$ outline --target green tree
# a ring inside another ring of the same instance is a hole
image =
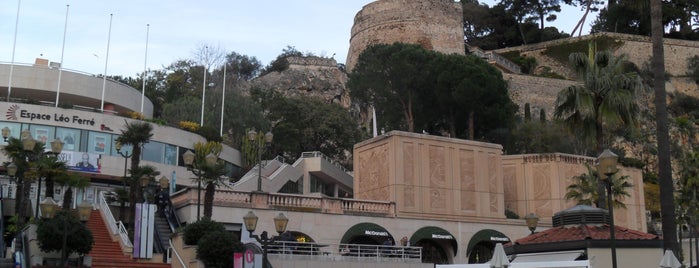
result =
[[[585,165],[588,171],[572,178],[573,182],[567,187],[567,191],[564,197],[568,200],[574,200],[578,204],[591,206],[596,205],[603,208],[607,205],[600,205],[600,201],[605,199],[597,189],[597,188],[600,183],[597,171],[589,165]],[[615,174],[608,178],[612,181],[611,192],[612,192],[613,204],[615,208],[626,208],[623,199],[630,196],[628,189],[633,188],[632,184],[628,182],[628,176],[619,176]]]
[[[262,109],[266,111],[266,119],[271,122],[275,122],[273,127],[262,126],[258,129],[270,129],[274,136],[268,156],[282,154],[288,161],[293,161],[304,152],[313,151],[319,151],[333,159],[337,160],[344,164],[351,162],[351,158],[347,153],[352,151],[353,145],[361,140],[361,134],[356,123],[358,119],[353,118],[348,110],[335,103],[327,103],[317,98],[300,96],[296,97],[286,97],[269,89],[257,89],[252,92],[253,99],[260,99]],[[242,147],[247,159],[255,160],[248,163],[255,165],[257,157],[255,147],[246,140]],[[258,146],[264,146],[264,141],[261,135],[257,141],[262,143]]]
[[[199,241],[202,237],[208,233],[217,232],[226,232],[225,228],[223,224],[212,220],[209,218],[204,218],[199,221],[194,222],[185,226],[184,231],[183,240],[186,245],[197,245]]]
[[[578,79],[584,83],[570,86],[558,93],[554,115],[558,119],[563,119],[568,126],[575,132],[579,132],[582,138],[594,141],[595,152],[601,152],[604,147],[611,146],[604,141],[605,131],[621,128],[632,129],[636,127],[639,110],[635,93],[643,87],[636,73],[626,72],[623,68],[624,57],[613,57],[609,51],[597,52],[594,43],[590,43],[588,55],[573,52],[570,56],[571,65],[577,73]]]
[[[270,73],[275,72],[281,72],[288,69],[289,64],[286,58],[289,57],[301,57],[305,55],[292,46],[288,46],[282,50],[282,54],[278,55],[276,59],[274,60],[262,70],[260,75],[263,76]]]
[[[133,227],[135,214],[133,211],[139,201],[142,201],[141,187],[137,180],[139,177],[134,176],[133,171],[139,169],[143,145],[151,139],[153,135],[153,127],[150,123],[138,121],[129,122],[125,121],[124,127],[121,131],[121,136],[117,137],[115,140],[125,146],[132,146],[131,166],[130,164],[131,177],[125,178],[129,187],[130,198],[129,202],[132,209],[129,219],[130,226]]]
[[[27,161],[33,157],[42,154],[45,149],[45,144],[40,142],[36,143],[32,151],[25,151],[21,140],[13,137],[10,137],[7,142],[7,145],[2,149],[6,155],[11,161],[3,163],[6,168],[13,162],[17,167],[16,175],[11,179],[17,184],[15,199],[15,215],[18,216],[16,226],[23,226],[28,216],[29,209],[28,209],[30,193],[30,186],[32,182],[39,178],[37,172],[31,170],[38,167],[35,161]]]
[[[37,167],[37,174],[39,178],[44,178],[45,188],[45,197],[54,197],[54,183],[56,177],[66,173],[67,169],[67,165],[63,160],[58,157],[46,154],[42,154],[35,163]]]
[[[67,187],[66,191],[64,191],[62,208],[66,210],[70,209],[73,202],[73,190],[74,188],[79,190],[87,188],[90,184],[90,180],[88,177],[84,177],[78,174],[72,173],[63,173],[56,178],[56,183],[62,186]]]
[[[366,109],[373,107],[377,109],[377,115],[381,126],[385,126],[389,129],[402,129],[411,132],[415,132],[416,118],[424,112],[420,100],[429,87],[425,84],[430,59],[435,52],[428,51],[418,45],[398,43],[388,45],[383,44],[370,46],[361,53],[347,83],[351,98]]]
[[[453,137],[465,137],[472,139],[485,136],[489,131],[500,128],[509,128],[513,123],[516,107],[509,97],[506,83],[502,77],[502,73],[480,58],[471,55],[465,56],[454,54],[448,55],[435,53],[431,62],[427,79],[432,86],[433,90],[424,92],[421,105],[427,107],[431,106],[436,107],[439,113],[428,113],[423,116],[423,122],[444,122],[444,129],[435,129],[431,126],[423,123],[423,128],[433,132],[447,131]],[[431,99],[435,100],[434,104],[428,103]]]
[[[57,212],[53,218],[40,221],[37,227],[37,238],[39,247],[43,252],[62,251],[66,255],[62,255],[60,267],[64,267],[65,261],[72,253],[77,253],[83,255],[89,253],[93,247],[94,239],[92,233],[84,224],[80,222],[78,218],[65,209]],[[64,248],[63,242],[66,239]]]
[[[214,232],[208,232],[198,240],[196,253],[197,258],[203,262],[206,267],[233,267],[233,257],[235,252],[244,252],[244,247],[236,235],[227,231],[216,231]]]
[[[203,143],[194,143],[195,162],[193,166],[201,172],[201,176],[197,176],[196,180],[205,186],[204,203],[204,219],[211,219],[215,191],[217,187],[226,185],[228,178],[224,176],[227,173],[224,161],[217,161],[217,163],[213,165],[206,164],[206,156],[212,154],[218,157],[221,154],[222,146],[220,142],[210,142]]]
[[[656,135],[658,147],[658,173],[660,190],[662,222],[663,238],[663,247],[677,253],[678,249],[674,197],[674,189],[672,173],[668,124],[669,124],[666,100],[666,93],[664,80],[660,79],[665,76],[664,57],[663,28],[662,20],[663,16],[661,0],[651,0],[651,22],[652,26],[651,33],[652,47],[653,55],[651,64],[655,81],[654,86],[655,97]]]

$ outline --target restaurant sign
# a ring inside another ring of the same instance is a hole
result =
[[[374,236],[389,236],[388,232],[384,231],[383,231],[365,230],[364,233],[365,235]]]

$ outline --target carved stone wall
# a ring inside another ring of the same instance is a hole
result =
[[[456,219],[468,217],[478,217],[504,220],[504,197],[502,181],[502,175],[500,171],[502,147],[500,145],[404,132],[393,131],[386,134],[355,145],[354,156],[356,162],[354,181],[356,198],[396,202],[396,214],[413,217],[430,217],[444,219]]]
[[[595,159],[589,157],[561,154],[538,154],[536,155],[518,155],[504,156],[503,161],[505,208],[521,216],[531,213],[535,213],[541,218],[550,219],[555,213],[574,206],[574,202],[566,200],[564,196],[567,191],[567,186],[573,182],[573,177],[587,172],[585,164],[592,165]],[[622,168],[621,174],[629,177],[630,182],[633,186],[629,191],[631,197],[623,199],[627,209],[615,209],[615,224],[646,232],[645,207],[642,176],[640,169]]]
[[[388,201],[395,202],[397,217],[428,218],[468,222],[501,223],[506,222],[505,209],[514,212],[522,217],[532,212],[536,213],[544,223],[550,223],[551,217],[556,213],[574,206],[574,202],[566,200],[564,196],[574,177],[587,171],[585,165],[592,165],[595,159],[576,155],[558,154],[540,154],[503,156],[501,145],[406,132],[394,131],[354,145],[354,196],[359,199]],[[623,168],[620,174],[629,176],[633,188],[629,190],[630,197],[623,200],[627,208],[615,210],[616,224],[636,230],[646,231],[645,210],[641,170]]]
[[[347,70],[352,71],[358,57],[365,48],[377,44],[391,44],[397,42],[418,44],[427,49],[438,51],[448,54],[454,53],[465,54],[462,7],[460,3],[453,0],[420,0],[416,1],[404,0],[378,0],[366,5],[356,14],[351,32],[350,45],[346,62]]]

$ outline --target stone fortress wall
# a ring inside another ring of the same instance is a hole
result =
[[[547,118],[551,118],[555,104],[556,96],[559,91],[568,86],[579,82],[572,80],[575,74],[569,69],[567,65],[547,56],[544,52],[551,47],[575,42],[591,40],[602,37],[611,37],[619,46],[612,51],[615,56],[626,55],[627,59],[638,67],[643,68],[645,64],[650,62],[652,55],[652,45],[650,37],[615,33],[598,33],[579,37],[562,39],[522,46],[500,49],[493,51],[500,54],[518,50],[521,55],[536,58],[538,67],[549,67],[554,72],[570,78],[571,80],[556,79],[526,75],[503,74],[504,78],[508,83],[511,96],[514,102],[520,106],[520,112],[523,112],[525,102],[530,104],[532,114],[538,114],[539,109],[545,109]],[[671,76],[665,87],[668,92],[681,92],[692,96],[699,97],[699,89],[696,83],[686,76],[688,69],[687,59],[699,54],[699,42],[665,38],[664,43],[665,64],[666,72]]]
[[[366,5],[356,14],[351,32],[350,46],[346,62],[347,70],[351,71],[356,63],[359,56],[363,50],[372,45],[379,44],[391,44],[395,42],[418,44],[425,48],[449,54],[453,53],[464,54],[465,50],[464,42],[462,6],[460,2],[452,0],[426,0],[420,1],[398,0],[379,0]]]
[[[336,60],[332,58],[316,57],[289,57],[286,59],[289,64],[289,69],[297,69],[318,68],[337,68],[337,64]]]

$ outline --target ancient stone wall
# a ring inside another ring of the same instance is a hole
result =
[[[337,64],[336,60],[332,58],[312,57],[289,57],[286,59],[289,64],[289,68],[294,69],[303,69],[315,67],[322,67],[337,68]]]
[[[602,37],[610,37],[621,45],[612,51],[616,56],[624,54],[628,56],[628,60],[632,62],[640,68],[650,61],[652,54],[652,45],[650,37],[634,35],[614,33],[598,33],[579,37],[561,39],[529,45],[499,49],[494,52],[501,54],[512,51],[518,51],[523,55],[536,58],[539,66],[548,66],[552,68],[554,72],[565,75],[567,71],[559,71],[559,67],[568,68],[567,63],[562,63],[558,62],[554,63],[546,59],[544,53],[548,48],[569,43],[594,39]],[[699,42],[666,38],[664,41],[664,48],[666,72],[673,76],[684,76],[687,72],[687,59],[698,54],[699,54]]]
[[[568,80],[547,78],[534,76],[503,73],[503,78],[508,84],[509,93],[511,98],[515,104],[519,105],[519,113],[523,114],[525,104],[529,102],[532,115],[538,115],[540,109],[544,109],[546,113],[546,118],[553,118],[555,103],[557,94],[563,89],[579,82]]]
[[[351,71],[356,63],[359,54],[369,46],[377,44],[391,44],[397,42],[418,44],[428,49],[450,54],[454,53],[465,54],[462,7],[460,2],[452,0],[423,0],[419,1],[399,0],[379,0],[366,5],[356,14],[351,32],[350,46],[346,62],[347,70]]]

